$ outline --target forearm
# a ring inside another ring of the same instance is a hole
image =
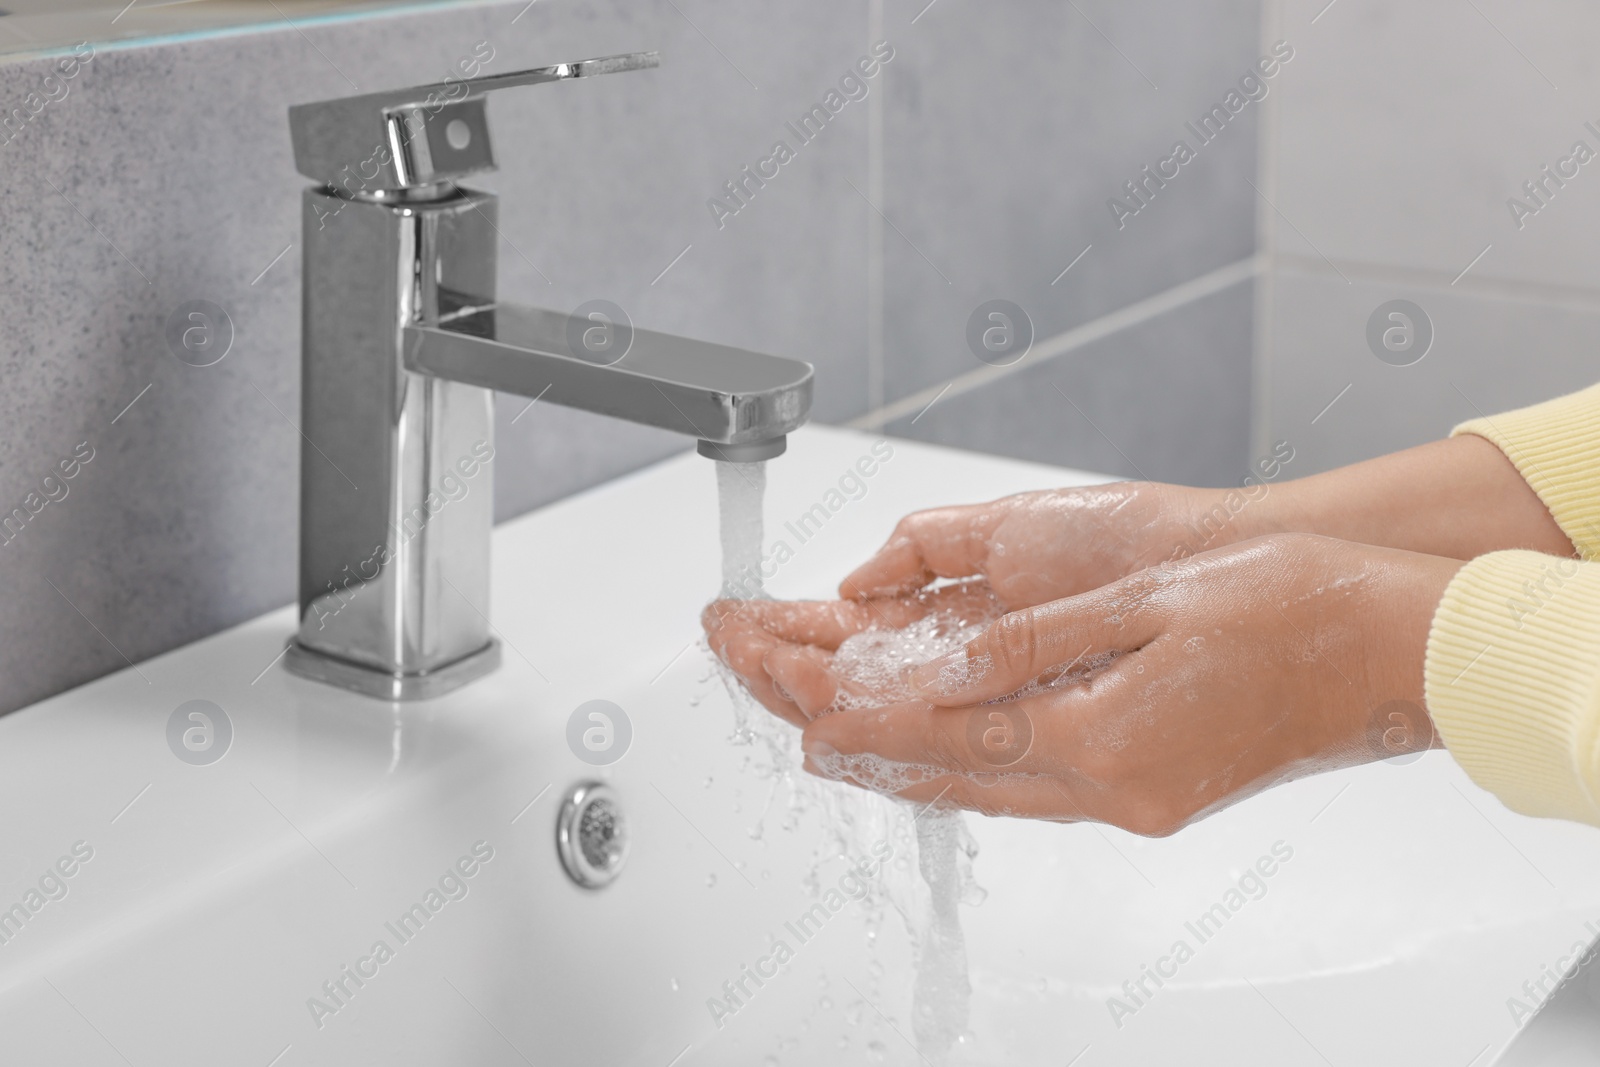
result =
[[[1306,532],[1374,545],[1466,560],[1494,550],[1518,548],[1571,557],[1576,549],[1538,495],[1499,448],[1481,437],[1465,434],[1272,487],[1255,512],[1256,533]]]

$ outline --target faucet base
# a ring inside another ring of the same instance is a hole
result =
[[[428,699],[444,695],[495,670],[501,663],[501,650],[499,641],[492,638],[482,648],[442,667],[420,674],[393,674],[316,651],[292,641],[283,661],[285,668],[296,675],[379,699],[392,702]]]

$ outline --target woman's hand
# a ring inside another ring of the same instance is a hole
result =
[[[1005,614],[962,650],[914,670],[910,680],[924,699],[818,716],[833,703],[841,681],[829,668],[827,642],[862,619],[839,617],[840,631],[820,622],[831,611],[866,611],[865,606],[817,606],[799,627],[770,635],[761,659],[793,721],[806,721],[803,745],[810,771],[892,790],[915,801],[1061,821],[1098,820],[1146,835],[1161,835],[1273,784],[1323,770],[1430,747],[1435,736],[1423,706],[1423,659],[1430,619],[1459,561],[1297,534],[1266,537],[1131,575],[1102,589]],[[1085,677],[1073,672],[1107,653],[1116,657]]]
[[[901,520],[885,545],[841,582],[840,595],[849,600],[909,594],[938,578],[985,578],[1006,608],[1020,608],[1092,590],[1142,569],[1269,531],[1265,501],[1272,488],[1262,482],[1239,490],[1210,490],[1143,482],[1120,483],[1024,493],[981,504],[948,507],[916,512]]]
[[[1497,549],[1522,547],[1571,558],[1575,548],[1540,499],[1501,451],[1483,438],[1463,435],[1297,480],[1273,481],[1295,455],[1285,442],[1256,464],[1263,477],[1235,489],[1199,489],[1149,482],[1128,482],[1021,494],[982,504],[931,509],[906,516],[880,551],[841,582],[840,596],[857,599],[909,593],[937,578],[985,577],[1007,608],[1020,608],[1094,589],[1142,569],[1264,535],[1296,531],[1463,560]]]
[[[1163,484],[1129,482],[1018,494],[982,504],[945,507],[913,513],[901,520],[882,548],[841,582],[842,602],[716,601],[701,618],[711,647],[765,707],[799,726],[810,718],[775,685],[765,660],[792,661],[798,656],[821,661],[846,638],[870,627],[900,628],[933,610],[947,609],[955,598],[981,597],[991,601],[965,617],[996,613],[994,608],[1021,608],[1089,590],[1148,566],[1233,540],[1249,528],[1244,513],[1268,487],[1234,491],[1201,490]],[[976,578],[987,581],[982,590],[917,592],[937,578]]]
[[[895,597],[866,600],[823,601],[724,600],[711,603],[703,612],[702,621],[711,651],[729,667],[758,701],[783,719],[801,727],[827,708],[838,689],[829,683],[827,700],[798,705],[780,680],[830,669],[832,654],[847,638],[870,629],[901,629],[933,612],[975,621],[1000,615],[999,603],[985,584],[973,582]],[[815,695],[815,685],[806,690],[808,697]]]

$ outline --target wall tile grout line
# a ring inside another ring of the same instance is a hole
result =
[[[879,430],[890,423],[919,412],[946,391],[952,398],[1061,356],[1257,277],[1261,267],[1260,257],[1250,256],[1213,270],[1036,343],[1026,358],[1005,368],[985,366],[932,385],[842,424],[850,429]]]
[[[1512,302],[1569,308],[1588,311],[1600,310],[1600,290],[1579,286],[1564,286],[1545,282],[1467,275],[1452,286],[1452,279],[1458,276],[1449,271],[1399,266],[1362,261],[1336,260],[1355,282],[1432,290],[1445,294],[1467,297],[1488,297]],[[1285,272],[1333,277],[1326,267],[1319,259],[1289,254],[1268,255],[1265,269],[1272,273]]]
[[[885,229],[883,219],[874,212],[867,215],[867,289],[866,388],[865,407],[869,411],[882,407],[885,402]],[[885,68],[881,73],[885,84],[868,98],[867,162],[867,193],[874,203],[884,201],[884,101],[890,74]],[[868,46],[884,38],[883,0],[868,0]]]
[[[1252,299],[1252,348],[1251,355],[1249,456],[1265,455],[1270,449],[1271,405],[1273,384],[1271,355],[1275,269],[1277,263],[1276,216],[1270,207],[1258,199],[1255,208],[1255,246],[1261,265]],[[1282,110],[1282,93],[1273,93],[1263,100],[1256,144],[1256,170],[1258,183],[1276,199],[1280,198],[1278,164],[1278,142]],[[1262,54],[1269,53],[1274,42],[1285,38],[1282,0],[1262,0],[1259,46]]]

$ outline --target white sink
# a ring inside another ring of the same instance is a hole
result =
[[[289,608],[0,719],[0,780],[7,816],[0,858],[0,907],[45,901],[0,947],[0,1062],[95,1065],[678,1065],[921,1062],[906,1041],[912,980],[906,931],[892,913],[869,951],[861,908],[851,903],[719,1028],[706,1004],[813,902],[801,887],[818,833],[816,813],[791,832],[769,813],[762,841],[751,837],[769,790],[729,739],[734,713],[698,639],[698,611],[719,582],[715,482],[709,462],[687,455],[505,525],[495,533],[493,621],[506,648],[501,671],[439,701],[397,707],[315,685],[272,665],[293,629]],[[1096,827],[968,819],[982,849],[974,870],[989,899],[963,913],[973,978],[972,1035],[956,1061],[987,1064],[1488,1064],[1515,1031],[1508,1002],[1570,950],[1600,911],[1600,832],[1511,815],[1438,752],[1404,766],[1380,764],[1280,787],[1163,841]],[[896,442],[892,458],[802,546],[783,526],[821,501],[875,439],[820,427],[799,433],[769,471],[768,533],[798,549],[769,585],[776,596],[823,596],[909,509],[1093,479],[1090,475]],[[615,787],[630,819],[633,852],[618,881],[602,891],[578,889],[561,870],[553,840],[557,805],[567,786],[594,777]],[[631,750],[605,769],[580,763],[565,742],[568,714],[590,699],[614,700],[632,718]],[[191,766],[168,748],[168,717],[190,699],[223,707],[234,737],[219,762]],[[387,928],[480,841],[494,852],[407,942]],[[1202,945],[1191,924],[1277,844],[1293,855]],[[1182,938],[1194,954],[1118,1027],[1107,1001]],[[308,1003],[349,964],[372,974],[319,1023]],[[44,884],[59,900],[27,894],[74,847],[93,856]],[[360,963],[382,939],[393,958]]]

